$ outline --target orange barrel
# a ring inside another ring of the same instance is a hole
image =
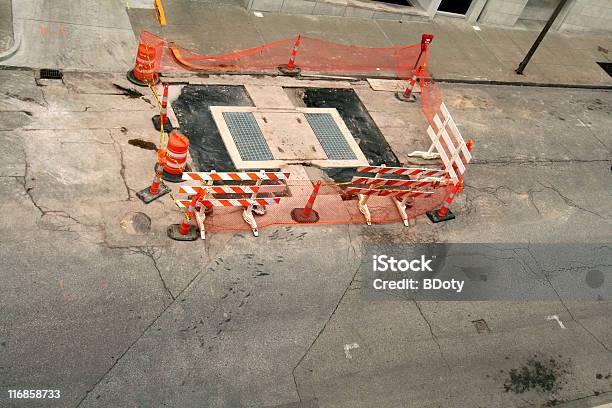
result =
[[[144,43],[141,39],[138,49],[135,66],[132,70],[127,72],[127,78],[133,83],[140,86],[147,86],[148,83],[155,84],[159,81],[159,75],[155,69],[156,48],[154,46]]]
[[[184,135],[176,131],[172,131],[169,136],[166,152],[166,160],[163,167],[163,179],[170,182],[180,182],[182,179],[182,173],[186,166],[187,156],[189,148],[189,139]]]

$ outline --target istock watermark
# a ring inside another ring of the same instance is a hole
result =
[[[372,282],[373,290],[408,290],[412,291],[423,290],[452,290],[460,293],[466,281],[453,279],[446,280],[435,278],[425,278],[417,279],[413,278],[391,279],[375,278]],[[421,255],[421,257],[416,259],[396,259],[395,257],[386,255],[373,255],[372,272],[433,272],[431,265],[435,258],[429,258],[425,255]]]
[[[612,300],[612,249],[607,244],[430,244],[410,245],[390,244],[373,245],[365,244],[361,266],[361,291],[369,298],[379,300],[390,299],[394,300],[403,299],[445,301],[475,300],[532,301],[567,300],[605,301]]]

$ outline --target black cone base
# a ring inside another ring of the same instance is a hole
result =
[[[170,192],[169,188],[163,184],[160,184],[158,193],[153,195],[150,191],[150,186],[136,193],[137,197],[142,200],[146,204],[147,204],[161,197]]]
[[[430,211],[426,212],[426,214],[431,221],[433,223],[437,223],[451,220],[455,219],[455,215],[449,210],[443,217],[438,216],[438,210],[433,210],[435,211]]]
[[[180,224],[173,224],[167,227],[167,234],[171,239],[179,241],[195,241],[199,237],[198,230],[195,226],[191,225],[189,232],[185,235],[180,234]]]
[[[154,127],[157,131],[160,131],[160,115],[153,115],[152,120]],[[170,120],[167,116],[166,121],[166,122],[164,126],[164,131],[165,133],[169,133],[173,130],[173,126]]]
[[[307,217],[304,216],[304,209],[302,208],[294,208],[291,212],[291,218],[295,221],[299,223],[315,223],[319,221],[319,215],[315,210],[311,210],[310,215]]]

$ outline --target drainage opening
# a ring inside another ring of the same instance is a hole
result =
[[[61,70],[53,69],[48,69],[44,68],[40,70],[39,77],[41,79],[61,80],[63,78],[63,74]]]
[[[597,63],[608,75],[612,77],[612,63],[608,62],[597,62]]]

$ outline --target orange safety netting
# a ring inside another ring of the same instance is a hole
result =
[[[302,37],[294,64],[304,71],[323,74],[325,73],[395,78],[406,81],[410,80],[419,66],[426,66],[429,56],[429,51],[421,52],[421,43],[395,47],[375,48],[347,45],[309,37]],[[205,71],[210,72],[232,72],[243,73],[266,72],[277,73],[277,68],[288,63],[295,40],[290,38],[252,48],[214,56],[195,53],[146,31],[141,31],[139,43],[155,49],[155,60],[151,62],[153,70],[158,73]],[[423,113],[430,124],[442,101],[441,94],[427,70],[423,68],[418,81],[421,91],[421,101]]]
[[[418,64],[426,63],[427,53],[421,54],[420,44],[381,48],[374,48],[346,45],[315,38],[302,36],[295,63],[302,70],[320,73],[340,73],[400,77],[407,73],[412,74],[412,68],[419,59]],[[290,38],[259,46],[222,55],[206,55],[195,53],[148,32],[144,31],[140,35],[140,42],[157,50],[153,68],[159,73],[185,70],[208,71],[254,72],[275,71],[277,67],[288,63],[295,40]]]
[[[435,128],[434,117],[439,111],[442,100],[440,92],[425,67],[429,56],[427,49],[423,53],[420,43],[396,47],[374,48],[346,45],[309,37],[302,37],[295,60],[295,66],[308,73],[393,78],[408,82],[413,78],[419,67],[423,67],[417,79],[420,90],[422,111],[429,124]],[[161,75],[184,72],[230,73],[278,73],[278,67],[287,65],[295,45],[295,39],[290,38],[248,49],[215,56],[195,53],[143,30],[140,36],[140,44],[155,50],[155,60],[149,62],[148,68]],[[314,206],[320,217],[318,224],[333,224],[364,223],[365,219],[358,206],[357,196],[347,197],[338,184],[331,183],[322,187]],[[297,224],[290,216],[292,208],[304,208],[314,185],[309,181],[301,182],[292,180],[288,184],[288,191],[278,204],[269,206],[266,215],[255,217],[259,228],[277,225]],[[213,214],[206,216],[206,228],[209,232],[228,230],[249,230],[250,226],[242,218],[243,207],[215,207]],[[450,195],[452,185],[439,185],[432,188],[433,194],[414,197],[406,209],[409,219],[413,219],[427,212],[439,208],[442,202]],[[392,198],[388,196],[370,196],[368,204],[373,222],[396,222],[402,219]]]
[[[344,194],[341,187],[334,183],[321,186],[313,207],[321,219],[315,224],[333,224],[366,223],[364,216],[359,210],[357,196],[348,196]],[[277,225],[299,224],[291,218],[291,211],[295,208],[304,208],[313,189],[313,184],[309,181],[289,181],[287,187],[289,196],[280,198],[280,204],[268,205],[266,215],[255,217],[259,228]],[[206,216],[205,227],[208,232],[218,232],[228,230],[250,230],[250,226],[242,218],[243,207],[214,207],[213,213]],[[441,203],[449,195],[452,185],[433,187],[433,195],[421,196],[411,199],[406,209],[409,219],[415,219],[426,212],[440,207]],[[401,222],[402,219],[390,196],[371,196],[367,203],[373,223],[390,222]],[[266,195],[260,193],[259,198]],[[228,194],[222,198],[230,198]]]

